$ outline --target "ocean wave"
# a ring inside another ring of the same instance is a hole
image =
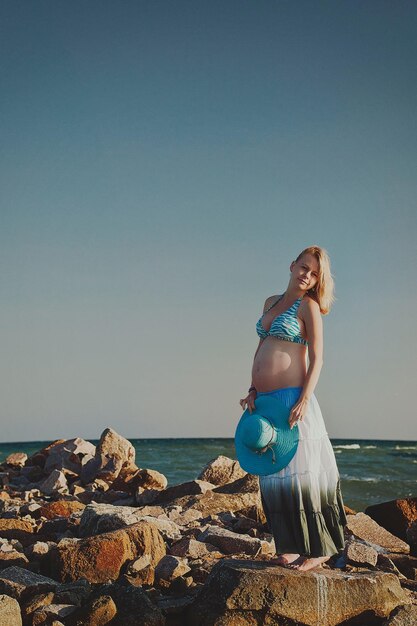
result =
[[[397,450],[417,450],[417,446],[402,446],[396,445],[395,448]]]
[[[364,446],[365,449],[375,449],[378,447],[373,445],[367,445],[369,446]]]
[[[360,444],[347,444],[343,445],[337,445],[333,446],[336,450],[337,448],[344,449],[360,449]]]
[[[341,478],[344,480],[366,482],[379,482],[380,480],[379,478],[373,477],[359,477],[350,475],[342,474],[341,473]]]

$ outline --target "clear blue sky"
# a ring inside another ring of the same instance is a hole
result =
[[[0,9],[0,85],[1,186],[0,257],[1,337],[0,412],[3,442],[73,436],[97,437],[107,425],[129,437],[232,436],[241,411],[238,402],[247,389],[257,338],[254,328],[265,298],[286,288],[289,264],[303,247],[315,243],[329,249],[336,281],[337,303],[325,321],[325,365],[316,391],[331,437],[417,439],[416,401],[417,145],[417,7],[414,2],[370,1],[122,1],[2,1]]]

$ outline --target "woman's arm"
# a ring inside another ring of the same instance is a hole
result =
[[[308,402],[312,395],[319,379],[323,363],[323,326],[321,314],[318,304],[310,298],[306,298],[306,305],[303,311],[303,320],[305,325],[308,342],[308,349],[309,365],[299,400],[293,407],[290,416],[289,422],[291,427],[298,421],[302,419],[306,412]]]
[[[318,382],[323,363],[323,325],[320,310],[318,304],[309,297],[306,303],[304,314],[304,320],[308,342],[308,351],[309,365],[301,394],[300,398],[310,399]]]

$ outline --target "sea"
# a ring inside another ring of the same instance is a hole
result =
[[[417,496],[417,441],[366,440],[348,439],[331,439],[341,478],[342,491],[345,504],[357,511],[363,511],[370,505],[398,498]],[[171,438],[169,439],[130,439],[136,450],[136,462],[139,467],[154,469],[162,473],[167,477],[169,486],[195,479],[206,463],[220,455],[236,458],[233,439],[223,438]],[[0,443],[0,464],[12,452],[20,451],[30,455],[50,443],[46,441],[30,442]],[[95,445],[99,442],[92,440]]]

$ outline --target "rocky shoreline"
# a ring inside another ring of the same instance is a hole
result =
[[[28,458],[24,453],[12,453],[0,467],[0,626],[105,626],[259,626],[411,626],[417,624],[417,497],[397,500],[369,507],[358,514],[347,507],[346,550],[332,558],[323,568],[302,573],[273,565],[274,541],[269,533],[261,504],[257,478],[243,471],[237,461],[221,456],[207,464],[195,480],[170,487],[161,473],[136,465],[133,444],[111,429],[104,430],[97,446],[80,438],[57,441]]]

